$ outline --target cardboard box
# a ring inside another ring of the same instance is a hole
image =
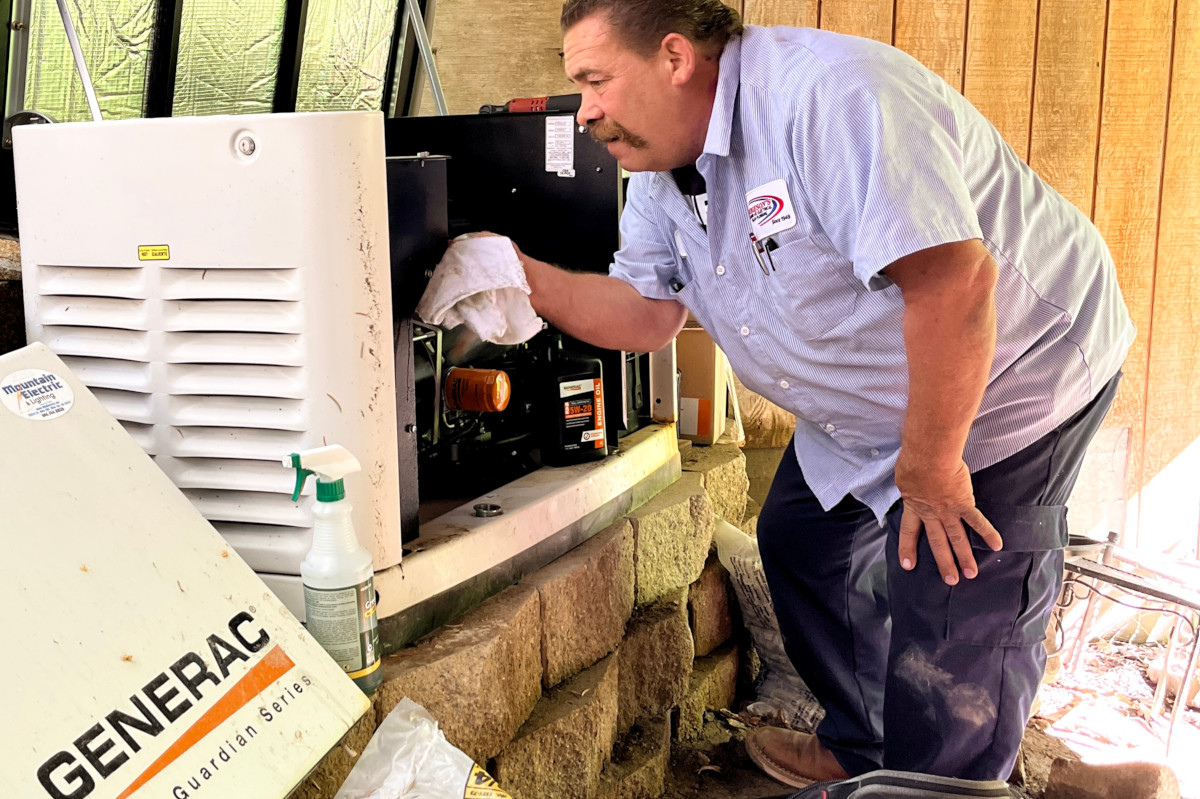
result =
[[[689,326],[681,330],[676,340],[677,362],[681,377],[680,393],[679,436],[698,444],[714,444],[722,434],[725,428],[727,392],[727,358],[703,328]]]

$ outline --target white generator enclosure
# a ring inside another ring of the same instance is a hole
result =
[[[280,461],[291,452],[338,442],[355,454],[365,468],[345,481],[360,541],[372,552],[377,570],[399,563],[401,555],[395,390],[383,121],[375,112],[158,119],[26,126],[13,130],[28,337],[55,351],[235,549],[297,611],[299,565],[311,538],[311,487],[298,505],[290,500],[295,477]]]

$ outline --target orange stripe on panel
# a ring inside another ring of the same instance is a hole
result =
[[[279,646],[275,647],[236,683],[202,716],[189,728],[116,799],[126,799],[181,756],[213,730],[254,699],[270,685],[294,667],[293,661]]]

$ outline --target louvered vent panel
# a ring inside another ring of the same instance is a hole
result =
[[[220,332],[301,333],[303,329],[303,316],[299,303],[289,302],[245,300],[180,300],[164,302],[163,324],[165,330],[187,332]]]
[[[209,332],[205,333],[170,333],[165,336],[164,359],[171,363],[194,364],[270,364],[280,366],[301,366],[304,362],[304,339],[297,334]]]
[[[61,356],[73,355],[148,362],[150,358],[150,347],[149,334],[145,331],[65,326],[48,326],[43,329],[42,341]]]
[[[153,430],[153,425],[138,423],[134,422],[122,421],[121,424],[124,429],[135,441],[141,447],[152,454]]]
[[[38,298],[38,315],[43,325],[58,326],[93,327],[144,331],[149,329],[148,301],[132,299],[76,295],[57,295]]]
[[[303,536],[312,525],[311,512],[290,500],[295,477],[279,463],[281,454],[303,447],[298,433],[307,427],[302,320],[303,283],[298,269],[164,268],[160,285],[165,310],[164,327],[169,330],[163,388],[170,397],[171,416],[184,438],[172,444],[176,457],[165,468],[198,508],[223,534],[232,535],[231,527]]]
[[[107,410],[121,422],[133,422],[143,424],[155,424],[152,403],[152,395],[148,393],[108,389],[99,387],[90,387],[95,395],[104,405]]]
[[[147,299],[146,274],[143,268],[85,267],[77,266],[41,266],[39,284],[42,295],[67,297],[74,296],[115,298],[120,299]]]
[[[182,489],[184,493],[207,519],[216,522],[246,522],[262,524],[280,524],[297,527],[307,527],[312,524],[309,509],[291,502],[290,495],[244,491],[229,491],[194,489]]]
[[[176,429],[178,440],[172,449],[179,458],[225,458],[269,461],[279,454],[297,451],[307,446],[304,434],[300,432],[226,427],[181,427]]]
[[[160,292],[165,300],[190,300],[221,299],[244,300],[248,299],[299,302],[302,298],[302,287],[298,271],[294,269],[267,269],[201,268],[164,270]]]
[[[55,350],[192,502],[259,572],[296,575],[311,534],[311,500],[291,501],[294,475],[280,462],[288,453],[337,442],[352,450],[362,463],[384,465],[346,480],[361,541],[372,548],[379,569],[399,562],[400,542],[386,198],[382,121],[376,113],[132,120],[105,126],[43,126],[43,131],[18,130],[17,171],[38,179],[18,180],[26,292],[32,292],[29,334]],[[258,144],[250,158],[231,144],[249,134]],[[312,153],[337,153],[315,160]]]

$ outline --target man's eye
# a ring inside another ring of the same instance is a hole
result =
[[[588,81],[589,85],[593,88],[600,88],[603,84],[607,82],[606,79],[592,79]]]

